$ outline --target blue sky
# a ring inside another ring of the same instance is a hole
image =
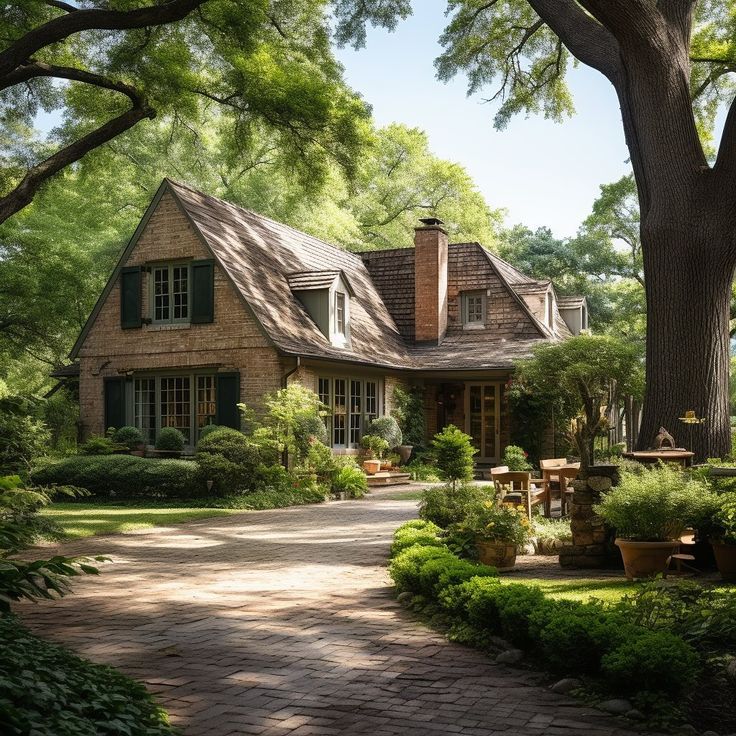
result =
[[[559,236],[573,235],[599,193],[599,184],[611,182],[629,171],[617,100],[609,83],[598,72],[578,66],[569,77],[577,113],[560,124],[538,117],[516,117],[504,131],[497,131],[491,126],[496,107],[482,102],[481,96],[467,98],[465,79],[457,78],[448,84],[437,81],[432,63],[441,50],[437,39],[444,28],[446,0],[422,0],[414,3],[414,15],[392,33],[371,29],[365,49],[344,49],[337,52],[345,67],[348,82],[371,104],[378,125],[400,122],[426,130],[434,154],[461,164],[468,170],[491,206],[507,208],[507,224],[523,223],[532,227],[547,225]]]

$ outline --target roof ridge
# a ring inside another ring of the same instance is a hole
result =
[[[286,229],[303,236],[314,239],[324,245],[340,252],[346,254],[360,262],[363,260],[355,253],[347,249],[328,242],[316,236],[274,219],[263,214],[221,198],[215,196],[202,191],[186,183],[175,180],[165,176],[165,181],[170,185],[186,189],[191,192],[210,200],[214,200],[219,203],[235,210],[238,210],[256,218],[266,221],[280,228]]]

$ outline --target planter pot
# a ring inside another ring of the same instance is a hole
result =
[[[652,578],[657,575],[666,573],[669,559],[679,544],[677,540],[650,542],[644,542],[616,539],[615,543],[619,548],[622,555],[626,577],[630,580],[641,578]]]
[[[498,542],[485,539],[476,539],[476,545],[480,562],[487,565],[495,567],[499,572],[510,571],[515,565],[517,553],[517,549],[515,545],[504,542]]]
[[[711,541],[718,569],[723,580],[731,582],[736,581],[736,545],[732,544],[727,544]]]
[[[393,466],[394,465],[390,462],[384,462],[380,464],[380,470],[388,472],[392,470]]]
[[[363,468],[367,475],[373,475],[380,471],[381,467],[381,464],[379,460],[365,460],[363,463]]]
[[[402,464],[407,464],[411,456],[413,450],[413,446],[407,445],[401,445],[396,449],[401,459]]]

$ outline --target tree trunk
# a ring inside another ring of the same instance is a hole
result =
[[[648,324],[647,329],[646,393],[642,421],[637,444],[639,450],[651,447],[661,425],[675,437],[678,446],[693,450],[698,461],[711,457],[724,457],[730,453],[729,400],[729,377],[730,355],[729,326],[731,285],[733,280],[733,234],[714,233],[717,214],[709,208],[692,214],[688,228],[678,216],[670,218],[667,228],[643,226]],[[706,423],[687,427],[680,419],[689,409]]]

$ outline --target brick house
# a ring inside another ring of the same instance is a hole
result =
[[[516,359],[526,356],[539,341],[557,341],[588,327],[585,299],[558,299],[550,281],[531,279],[476,243],[450,244],[440,221],[426,218],[416,230],[414,248],[350,253],[294,229],[167,179],[163,182],[125,250],[71,352],[78,370],[83,433],[103,433],[108,426],[138,425],[151,444],[162,426],[178,426],[193,447],[200,427],[208,423],[239,426],[238,401],[259,409],[265,394],[296,380],[313,389],[332,410],[328,428],[335,452],[355,451],[368,420],[391,411],[396,385],[423,385],[429,437],[450,422],[470,433],[479,448],[479,463],[497,463],[508,440],[512,421],[503,392]]]

